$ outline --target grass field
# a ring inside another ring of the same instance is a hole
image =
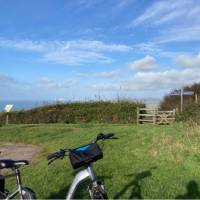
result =
[[[23,176],[23,184],[32,188],[37,194],[37,198],[64,198],[66,192],[73,177],[73,171],[68,159],[60,160],[49,166],[47,165],[46,156],[50,153],[62,148],[70,148],[85,144],[92,140],[98,132],[115,132],[120,139],[118,140],[109,140],[104,143],[104,159],[97,161],[94,165],[95,170],[98,177],[104,180],[106,189],[110,198],[193,198],[200,198],[200,192],[198,186],[200,182],[200,132],[197,127],[191,128],[178,124],[170,126],[159,126],[143,125],[139,126],[131,125],[88,124],[42,124],[40,125],[14,125],[4,126],[0,128],[0,143],[2,144],[7,142],[18,143],[36,144],[40,150],[39,153],[32,162],[30,166],[22,170]],[[78,198],[89,197],[84,193],[85,184],[79,190],[76,197]],[[11,182],[7,184],[10,186]]]

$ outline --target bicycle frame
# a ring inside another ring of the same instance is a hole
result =
[[[90,179],[93,185],[96,186],[97,186],[96,176],[93,169],[92,165],[91,164],[87,166],[86,167],[86,168],[78,172],[75,176],[68,192],[67,197],[66,195],[66,200],[68,200],[72,199],[76,190],[76,189],[80,183],[87,179]]]
[[[7,196],[6,199],[7,200],[14,198],[19,192],[20,200],[23,200],[22,193],[22,188],[21,179],[20,172],[18,168],[16,168],[12,170],[16,173],[12,175],[9,175],[9,177],[12,176],[16,176],[16,183],[17,187],[16,191],[15,191]]]

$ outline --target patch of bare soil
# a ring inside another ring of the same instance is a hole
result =
[[[35,155],[36,155],[39,150],[39,147],[35,145],[27,144],[13,144],[10,143],[6,144],[0,144],[0,159],[5,159],[22,160],[26,160],[31,161]]]

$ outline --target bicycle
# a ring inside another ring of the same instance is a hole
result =
[[[6,159],[4,160],[0,160],[0,170],[5,168],[10,169],[15,172],[13,174],[7,175],[6,176],[0,175],[0,199],[4,199],[9,200],[7,199],[12,199],[17,196],[18,193],[20,200],[27,199],[31,200],[36,199],[36,198],[35,194],[33,190],[27,187],[23,187],[22,184],[20,172],[19,168],[24,165],[29,165],[29,162],[26,160],[16,160]],[[9,191],[5,189],[5,180],[8,178],[12,177],[15,176],[16,178],[16,189],[15,191],[10,193]]]
[[[73,168],[76,169],[83,167],[75,176],[70,187],[66,197],[67,200],[72,199],[79,184],[85,180],[88,179],[90,180],[90,183],[88,187],[89,197],[92,199],[108,199],[108,196],[106,191],[105,190],[103,182],[97,180],[95,173],[92,166],[92,163],[98,160],[103,158],[103,153],[101,149],[97,143],[99,140],[114,139],[119,139],[115,137],[113,133],[105,134],[101,133],[99,134],[98,134],[93,142],[83,146],[73,149],[61,149],[57,152],[48,155],[47,160],[49,161],[48,164],[49,165],[54,161],[58,159],[62,159],[66,156],[69,156],[71,163]]]

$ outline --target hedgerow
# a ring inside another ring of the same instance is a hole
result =
[[[36,108],[25,111],[21,111],[13,112],[9,114],[9,119],[10,123],[18,124],[25,123],[31,124],[34,123],[87,123],[91,122],[102,123],[136,123],[137,116],[137,107],[142,107],[146,106],[143,103],[127,101],[112,102],[108,101],[99,101],[97,102],[85,102],[63,103],[64,104],[59,103],[54,105],[48,105],[41,107]],[[0,123],[5,123],[5,113],[0,113]]]

